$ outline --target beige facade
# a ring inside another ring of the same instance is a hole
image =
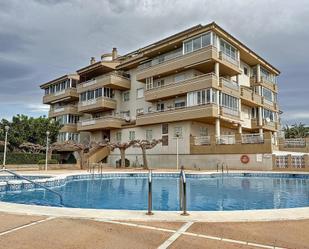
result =
[[[275,68],[217,25],[213,23],[204,26],[199,25],[120,57],[114,48],[111,54],[104,54],[97,63],[92,56],[90,65],[78,70],[75,74],[65,76],[42,85],[41,88],[46,90],[42,101],[51,106],[49,116],[62,121],[65,126],[71,125],[75,127],[74,134],[82,134],[83,141],[101,141],[108,138],[111,142],[126,142],[132,139],[162,139],[163,143],[148,151],[152,164],[171,165],[176,152],[176,144],[179,143],[179,152],[189,160],[199,156],[225,154],[252,154],[257,153],[268,154],[278,147],[277,134],[279,124],[277,96],[278,90],[276,79],[280,72]],[[141,151],[137,148],[128,148],[127,155],[132,163],[140,157]],[[112,151],[107,158],[113,166],[119,158],[119,151]],[[66,129],[65,140],[72,137]],[[97,155],[97,161],[104,159]]]

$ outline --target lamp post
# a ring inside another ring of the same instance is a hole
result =
[[[7,143],[8,133],[10,127],[9,126],[5,126],[5,139],[4,152],[3,163],[3,167],[5,170],[6,160],[7,147]]]
[[[45,167],[45,171],[47,171],[48,163],[48,157],[49,143],[49,137],[50,133],[48,130],[46,133],[46,152]]]
[[[178,171],[179,168],[179,135],[180,137],[179,132],[178,132],[174,135],[176,135],[176,165]]]

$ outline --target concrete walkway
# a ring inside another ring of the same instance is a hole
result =
[[[0,213],[0,248],[13,249],[79,249],[98,248],[111,249],[131,248],[136,249],[143,248],[178,248],[182,249],[193,248],[222,248],[226,249],[243,248],[300,248],[304,249],[309,248],[309,220],[292,221],[260,222],[220,223],[212,223],[190,222],[186,223],[180,222],[136,222],[114,221],[97,221],[85,219],[74,219],[39,216],[17,215]]]

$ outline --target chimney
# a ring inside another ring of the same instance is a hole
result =
[[[95,57],[91,57],[90,62],[91,65],[95,63],[96,61]]]
[[[117,48],[113,48],[112,51],[112,60],[115,60],[118,56]]]

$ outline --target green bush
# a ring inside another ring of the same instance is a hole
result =
[[[6,158],[6,164],[37,164],[40,160],[44,160],[44,164],[46,155],[44,154],[40,154],[22,153],[14,153],[8,152]],[[57,162],[60,161],[60,155],[56,154],[53,154],[52,157],[53,160],[54,158]],[[3,157],[4,153],[0,153],[0,164],[3,164]]]
[[[58,164],[58,161],[55,159],[49,159],[48,162],[48,164]],[[45,164],[46,160],[46,159],[42,160],[40,160],[39,159],[38,164]]]

